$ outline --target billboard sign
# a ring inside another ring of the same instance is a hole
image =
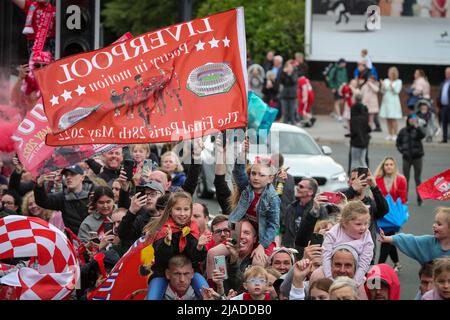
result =
[[[446,1],[361,0],[350,0],[307,0],[306,12],[305,49],[309,60],[322,61],[335,61],[342,57],[350,61],[359,61],[361,48],[367,49],[374,62],[381,63],[425,64],[446,65],[450,64],[450,5],[445,5]],[[443,7],[438,7],[440,3],[444,3]]]

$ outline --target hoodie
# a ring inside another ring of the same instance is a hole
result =
[[[415,114],[407,116],[407,120],[406,127],[402,128],[399,133],[396,142],[396,146],[398,150],[402,155],[404,159],[409,160],[416,159],[420,158],[424,156],[424,152],[423,145],[421,140],[426,136],[425,130],[421,127],[415,127],[409,124],[409,119],[414,116],[416,116]]]
[[[367,280],[365,284],[365,289],[368,297],[370,298],[369,288],[377,284],[376,279],[379,279],[387,285],[389,286],[389,300],[400,300],[400,282],[397,273],[387,264],[382,264],[378,264],[373,266],[369,271],[366,276]]]
[[[351,108],[350,130],[351,146],[356,148],[360,148],[364,149],[368,147],[370,138],[369,134],[371,131],[369,124],[369,115],[368,110],[366,106],[360,103],[355,103]]]

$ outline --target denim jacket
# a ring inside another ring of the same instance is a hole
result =
[[[280,228],[280,207],[281,201],[272,184],[268,184],[262,193],[259,201],[256,206],[256,211],[258,222],[259,236],[259,243],[266,249],[274,240]],[[233,171],[233,176],[238,187],[239,187],[241,194],[239,201],[235,209],[231,213],[229,219],[229,223],[236,223],[244,218],[255,196],[253,189],[249,182],[249,179],[245,171],[245,164],[235,164]]]

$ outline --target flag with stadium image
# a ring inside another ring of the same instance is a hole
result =
[[[155,30],[101,49],[64,58],[51,64],[37,72],[37,78],[42,94],[45,112],[52,132],[47,135],[46,144],[54,146],[85,144],[121,144],[178,141],[182,139],[190,139],[229,129],[247,127],[247,85],[246,46],[243,7]]]

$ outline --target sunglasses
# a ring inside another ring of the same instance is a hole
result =
[[[262,278],[251,278],[246,281],[246,282],[253,285],[263,285],[267,284],[267,280]]]
[[[47,64],[40,63],[36,63],[33,65],[35,69],[38,69],[46,66]]]

